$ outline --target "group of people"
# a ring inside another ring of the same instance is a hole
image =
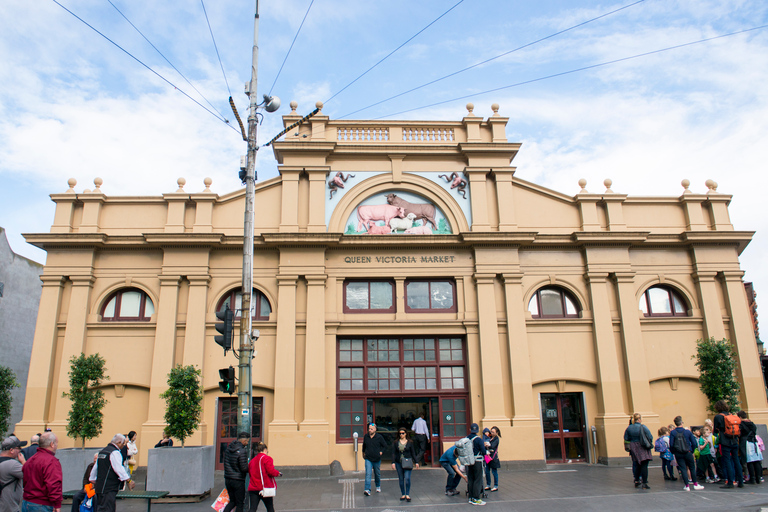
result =
[[[239,512],[244,512],[246,493],[245,477],[250,479],[247,489],[247,493],[250,500],[249,511],[256,511],[261,501],[263,501],[268,512],[274,512],[274,499],[276,492],[276,477],[281,477],[282,473],[275,468],[273,459],[268,454],[268,446],[262,442],[257,443],[254,448],[254,456],[248,462],[248,445],[250,437],[247,432],[241,432],[236,439],[227,446],[224,456],[224,468],[225,486],[229,496],[229,502],[224,509],[224,512],[235,510]]]
[[[674,482],[678,479],[673,472],[676,466],[684,485],[683,490],[688,491],[705,489],[701,483],[722,483],[723,489],[743,488],[745,484],[762,484],[762,453],[764,446],[761,438],[757,434],[757,428],[744,410],[732,415],[727,403],[721,399],[713,406],[717,413],[712,420],[706,419],[702,427],[686,428],[682,416],[677,416],[669,426],[660,428],[655,443],[648,427],[642,424],[642,415],[635,413],[624,434],[625,449],[631,454],[635,487],[648,489],[648,465],[652,457],[653,448],[661,457],[663,478]]]
[[[470,460],[460,462],[456,444],[442,454],[439,461],[448,474],[445,492],[446,496],[455,496],[460,494],[457,487],[462,479],[466,481],[470,505],[485,505],[485,501],[481,500],[483,488],[483,471],[485,468],[486,491],[498,491],[498,470],[500,466],[498,451],[501,436],[498,427],[484,430],[482,438],[479,434],[479,426],[474,422],[470,428],[470,434],[466,438],[472,447]],[[370,423],[362,444],[362,453],[365,464],[365,477],[364,496],[370,496],[373,482],[377,493],[381,491],[381,476],[380,472],[381,460],[385,452],[390,451],[392,460],[392,468],[397,472],[401,494],[400,500],[410,502],[411,473],[423,465],[426,448],[410,439],[407,429],[403,427],[399,428],[397,438],[390,447],[382,435],[378,433],[376,423]],[[414,424],[414,430],[418,439],[419,434],[417,428],[418,418]],[[493,487],[491,480],[493,474]]]

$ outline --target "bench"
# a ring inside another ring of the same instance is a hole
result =
[[[151,512],[151,500],[163,498],[170,493],[167,491],[142,491],[138,490],[130,491],[127,490],[123,491],[119,491],[117,495],[118,499],[147,499],[147,512]],[[63,499],[71,499],[81,490],[74,490],[72,491],[67,491],[63,493]]]

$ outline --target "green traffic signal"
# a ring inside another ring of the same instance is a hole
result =
[[[221,379],[222,379],[219,383],[219,388],[221,392],[231,394],[235,393],[235,370],[231,365],[227,368],[219,369],[219,374]]]

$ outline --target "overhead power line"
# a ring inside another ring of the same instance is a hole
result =
[[[327,100],[324,103],[326,104],[357,81],[407,44],[412,40],[455,8],[465,0],[460,0],[451,7],[404,42],[361,74],[340,90],[334,94]]]
[[[205,7],[204,0],[201,0],[202,7],[206,20],[216,53],[227,88],[230,98],[232,95],[228,82],[219,53],[215,39]]]
[[[223,115],[187,78],[158,48],[143,34],[111,0],[107,0],[115,9],[144,39],[188,84],[199,94],[202,99],[224,119],[226,120],[226,116]]]
[[[462,96],[430,104],[401,111],[376,118],[376,120],[382,119],[431,107],[437,106],[455,101],[466,99],[528,84],[566,75],[634,59],[677,49],[749,32],[762,29],[767,28],[768,24],[751,28],[681,44],[622,58],[612,60],[571,70],[524,81],[480,92]]]
[[[297,31],[285,57],[269,91],[268,95],[271,96],[272,95],[272,91],[279,77],[288,58],[305,21],[314,2],[314,0],[311,0],[303,19]]]
[[[616,9],[552,34],[503,53],[446,75],[410,89],[352,112],[339,117],[338,119],[343,119],[347,117],[402,96],[462,73],[505,56],[562,34],[633,6],[646,1],[644,0],[639,0],[632,3]]]
[[[51,0],[66,11],[123,52],[169,85],[173,87],[186,97],[205,110],[232,129],[238,133],[240,132],[224,118],[210,110],[181,89],[122,47],[69,9],[56,0]]]

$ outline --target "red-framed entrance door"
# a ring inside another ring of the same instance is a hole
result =
[[[560,463],[586,461],[587,457],[586,426],[584,419],[583,395],[579,393],[541,393],[541,411],[546,463]]]
[[[239,413],[238,406],[238,399],[234,397],[220,397],[218,400],[217,423],[215,446],[216,446],[216,464],[215,469],[222,470],[225,450],[230,443],[237,438],[237,421]],[[251,416],[252,428],[252,443],[255,444],[262,440],[262,413],[263,399],[260,397],[253,397],[252,402]]]

